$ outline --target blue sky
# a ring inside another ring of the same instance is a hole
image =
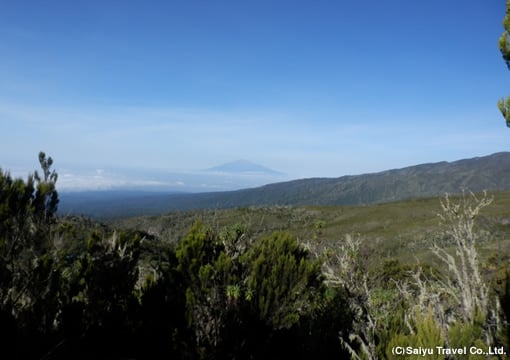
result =
[[[510,76],[497,47],[505,11],[505,0],[438,0],[420,1],[398,0],[361,0],[103,1],[17,1],[0,1],[0,167],[17,172],[36,168],[39,149],[54,157],[57,172],[70,174],[90,170],[94,174],[103,174],[105,168],[153,169],[185,172],[207,168],[236,159],[247,159],[287,174],[289,178],[338,176],[378,171],[422,163],[473,157],[509,150],[510,134],[496,106],[497,99],[510,94]]]

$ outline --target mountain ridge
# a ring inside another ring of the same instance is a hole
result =
[[[95,212],[102,215],[105,206],[109,206],[109,213],[114,214],[116,209],[121,212],[132,208],[130,215],[155,214],[173,210],[228,208],[256,206],[344,205],[365,205],[396,201],[414,198],[441,196],[447,193],[456,194],[466,190],[477,192],[485,190],[492,191],[501,191],[510,190],[510,152],[500,152],[491,155],[449,162],[445,161],[422,164],[372,173],[356,175],[347,175],[335,178],[307,178],[269,184],[253,188],[230,191],[187,194],[162,194],[130,199],[129,205],[125,201],[117,206],[114,202],[104,201],[94,209],[91,203],[89,214]],[[64,209],[68,205],[63,201]]]
[[[218,172],[222,172],[232,174],[255,174],[278,175],[283,175],[283,173],[253,162],[245,159],[240,159],[225,163],[206,169],[206,171]]]

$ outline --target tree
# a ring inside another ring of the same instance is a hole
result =
[[[344,292],[337,289],[328,289],[324,284],[320,260],[314,260],[309,252],[301,246],[293,235],[285,232],[276,232],[256,240],[250,239],[242,226],[236,225],[218,232],[197,222],[176,247],[177,269],[184,289],[187,326],[191,333],[190,343],[196,351],[196,356],[201,359],[239,358],[261,359],[286,358],[301,359],[314,357],[323,358],[341,358],[344,354],[337,334],[351,323]]]
[[[31,283],[39,273],[33,272],[37,269],[42,270],[41,266],[47,266],[50,260],[46,255],[52,245],[51,228],[56,217],[58,194],[55,187],[58,175],[51,168],[53,161],[51,157],[47,158],[44,152],[39,152],[39,159],[44,176],[42,179],[37,172],[29,175],[26,181],[22,179],[13,179],[8,172],[0,172],[0,269],[1,277],[0,288],[9,290],[0,291],[0,304],[10,311],[18,311],[30,304],[38,295],[29,296],[41,282]]]
[[[111,357],[125,353],[133,352],[134,342],[129,340],[135,336],[136,328],[136,314],[139,308],[135,290],[138,279],[138,265],[141,238],[135,233],[115,231],[110,235],[93,232],[87,240],[85,249],[79,253],[65,253],[61,256],[55,256],[58,265],[53,268],[54,272],[61,274],[57,292],[59,299],[59,315],[56,321],[58,336],[57,344],[66,344],[68,358],[74,357],[79,353],[87,353],[90,358],[94,358],[99,354],[107,354]]]
[[[59,281],[60,273],[54,270],[52,227],[55,223],[58,197],[55,187],[57,176],[56,172],[51,170],[53,162],[51,158],[47,158],[44,152],[40,152],[39,159],[43,173],[43,179],[36,173],[30,174],[26,180],[12,178],[9,172],[0,171],[0,316],[7,320],[0,323],[1,330],[27,338],[33,339],[39,334],[48,334],[53,327],[58,313],[57,285]],[[38,345],[34,343],[30,350],[36,351]],[[40,344],[45,340],[39,337]],[[11,320],[16,321],[13,328]],[[15,342],[9,342],[10,346]]]
[[[500,309],[498,299],[492,296],[482,275],[477,244],[481,236],[476,226],[476,221],[481,211],[492,203],[493,198],[484,192],[482,196],[462,194],[458,201],[452,201],[447,194],[441,204],[443,212],[439,215],[445,230],[446,242],[440,245],[434,244],[431,248],[432,253],[448,269],[441,276],[424,278],[421,272],[415,273],[413,283],[399,283],[399,289],[406,305],[405,318],[408,326],[400,329],[390,342],[388,349],[394,346],[423,346],[427,348],[438,346],[446,346],[452,348],[468,347],[473,346],[487,351],[489,346],[498,346],[498,336],[501,332]],[[472,355],[465,358],[480,358]]]
[[[510,0],[507,0],[506,5],[506,13],[503,21],[504,31],[499,39],[499,47],[502,54],[504,60],[509,70],[510,70]],[[510,128],[510,97],[499,99],[498,106],[502,114],[506,121],[506,125]]]
[[[250,257],[250,274],[247,280],[247,285],[254,295],[252,301],[252,305],[261,318],[274,328],[279,329],[289,328],[298,323],[301,317],[309,314],[313,310],[314,302],[320,292],[322,283],[321,264],[317,261],[311,260],[307,251],[299,245],[295,237],[286,232],[277,232],[261,239],[260,243],[253,247],[247,255]]]
[[[41,151],[39,154],[39,161],[41,168],[43,171],[42,178],[36,170],[34,176],[36,183],[36,193],[33,202],[35,214],[34,214],[40,222],[45,223],[51,222],[51,220],[56,216],[58,201],[58,194],[56,188],[56,183],[59,175],[53,170],[52,172],[51,168],[53,161],[51,157],[47,158],[45,153]]]

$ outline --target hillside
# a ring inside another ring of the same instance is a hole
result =
[[[64,213],[80,213],[97,216],[119,216],[162,213],[170,210],[209,209],[231,208],[253,206],[288,205],[354,205],[382,203],[407,199],[440,196],[447,192],[454,194],[466,189],[476,192],[484,190],[495,191],[510,190],[510,152],[502,152],[487,156],[450,162],[424,164],[375,173],[335,178],[311,178],[271,184],[260,187],[234,191],[187,194],[140,194],[122,198],[117,195],[113,197],[106,192],[102,194],[102,198],[87,202],[87,193],[63,195],[60,209]]]
[[[162,215],[112,219],[107,222],[114,228],[133,229],[154,235],[166,242],[174,243],[182,239],[197,220],[219,229],[241,223],[250,235],[257,237],[276,231],[288,231],[304,242],[315,239],[316,243],[336,248],[346,234],[359,234],[363,240],[363,246],[369,257],[369,262],[377,266],[387,258],[398,258],[403,262],[416,263],[416,256],[430,260],[430,246],[442,236],[444,230],[438,215],[441,211],[441,202],[444,196],[400,201],[372,205],[326,206],[287,206],[255,207],[219,210],[203,210],[175,211]],[[490,193],[494,201],[482,214],[478,219],[478,228],[491,235],[480,244],[484,254],[495,250],[502,255],[509,253],[510,245],[510,191]]]

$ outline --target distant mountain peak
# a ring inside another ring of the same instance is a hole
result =
[[[239,159],[231,162],[226,163],[207,169],[207,171],[226,173],[233,174],[249,174],[272,175],[282,175],[282,173],[261,165],[255,163],[251,161],[243,159]]]

